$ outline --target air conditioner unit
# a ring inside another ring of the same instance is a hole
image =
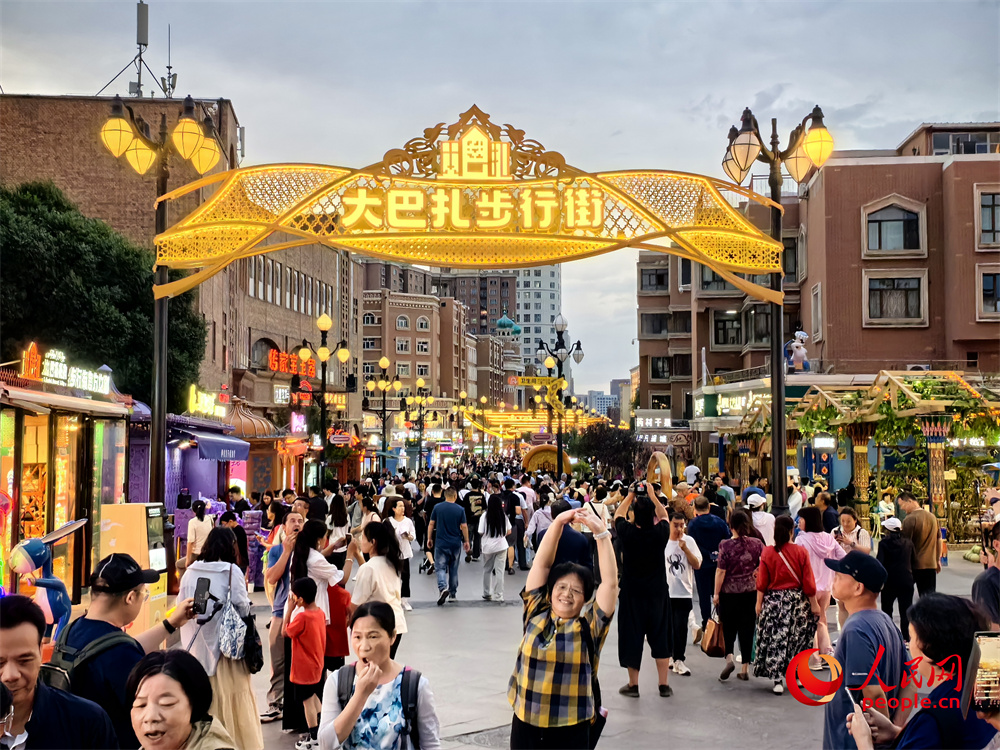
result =
[[[931,368],[929,364],[906,364],[906,371],[929,371]]]

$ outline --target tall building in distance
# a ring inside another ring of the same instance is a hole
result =
[[[786,343],[800,330],[808,335],[807,347],[811,372],[843,374],[876,373],[881,370],[959,370],[988,373],[1000,371],[1000,123],[926,124],[920,125],[894,149],[837,152],[799,187],[787,180],[783,203],[784,328]],[[639,407],[667,411],[672,418],[691,418],[690,392],[705,380],[746,380],[764,375],[769,364],[770,311],[767,305],[740,292],[708,269],[665,254],[640,252],[637,267],[637,318],[640,349]],[[768,209],[734,199],[734,205],[767,232]],[[767,275],[751,278],[767,286]]]

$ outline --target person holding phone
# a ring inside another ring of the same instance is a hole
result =
[[[974,580],[971,591],[973,600],[982,607],[989,617],[992,630],[1000,631],[1000,522],[997,522],[984,536],[982,559],[987,568]]]

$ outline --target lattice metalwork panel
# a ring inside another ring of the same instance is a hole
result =
[[[387,235],[379,238],[344,237],[337,240],[336,245],[350,248],[362,253],[427,265],[480,268],[497,266],[542,265],[576,259],[604,252],[616,246],[614,242],[583,238],[572,239],[505,236],[472,236],[448,238],[428,237],[402,238]]]

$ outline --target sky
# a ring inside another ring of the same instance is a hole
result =
[[[451,123],[474,103],[501,123],[511,123],[582,170],[659,169],[695,172],[720,177],[727,132],[748,105],[762,122],[776,116],[782,138],[818,103],[839,149],[894,148],[922,122],[1000,121],[1000,0],[719,2],[710,0],[686,2],[227,2],[150,0],[147,63],[158,77],[166,72],[168,24],[172,35],[171,63],[178,76],[178,96],[231,99],[246,134],[246,165],[293,161],[356,167],[368,164],[439,122]],[[0,85],[6,93],[95,95],[135,54],[135,4],[131,2],[0,2]],[[603,389],[638,363],[635,252],[623,251],[563,266],[563,312],[588,355],[574,370],[576,390]],[[128,72],[104,92],[128,94]]]

